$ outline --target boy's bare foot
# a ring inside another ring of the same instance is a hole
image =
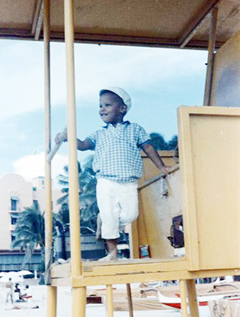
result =
[[[115,250],[111,252],[106,256],[98,260],[99,261],[117,261],[118,259],[116,251]]]

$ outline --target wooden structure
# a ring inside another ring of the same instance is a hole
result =
[[[107,5],[103,1],[85,0],[76,0],[72,2],[75,17],[74,22],[74,41],[86,43],[130,45],[135,45],[159,47],[190,48],[201,48],[205,49],[208,47],[210,14],[213,8],[218,8],[218,25],[216,33],[216,48],[222,45],[239,30],[240,26],[239,11],[239,0],[174,0],[170,2],[162,0],[152,0],[148,1],[140,0],[128,0],[120,1],[108,0]],[[0,38],[42,40],[44,35],[42,26],[43,22],[44,0],[21,0],[17,1],[11,0],[0,0]],[[49,2],[50,6],[51,32],[51,40],[61,41],[64,40],[64,0],[53,0]]]
[[[216,107],[186,107],[184,108],[179,108],[179,129],[181,154],[180,161],[182,172],[183,204],[185,236],[186,240],[186,253],[188,257],[188,266],[190,270],[227,269],[240,268],[240,257],[237,250],[240,239],[239,231],[240,215],[240,202],[238,193],[240,184],[239,170],[240,164],[240,108]]]
[[[116,1],[110,0],[106,3],[102,1],[84,0],[31,0],[8,1],[0,0],[0,38],[44,40],[45,68],[45,117],[46,135],[45,139],[46,165],[46,268],[50,273],[48,281],[48,298],[47,317],[57,317],[57,288],[65,285],[72,286],[72,316],[85,316],[86,291],[87,285],[106,284],[107,294],[108,317],[113,316],[112,293],[112,284],[123,283],[128,285],[129,302],[131,308],[130,283],[178,279],[180,282],[183,316],[187,316],[187,296],[192,317],[198,317],[198,311],[195,298],[195,278],[239,274],[240,269],[239,257],[234,248],[238,249],[239,203],[236,192],[239,187],[239,149],[238,136],[233,143],[234,136],[239,135],[239,109],[207,107],[199,108],[179,108],[179,119],[180,161],[184,202],[183,207],[186,249],[186,256],[182,258],[167,257],[167,250],[164,258],[159,259],[157,248],[155,258],[145,260],[137,259],[115,263],[81,262],[77,168],[74,69],[74,41],[89,43],[151,46],[155,47],[194,48],[208,49],[209,53],[204,104],[214,106],[220,91],[219,84],[223,85],[224,72],[221,72],[223,65],[214,50],[225,48],[240,28],[240,5],[238,0],[188,0],[168,1],[160,0],[154,1],[134,0]],[[50,40],[66,40],[68,118],[69,160],[71,244],[71,264],[51,267],[52,224],[51,209],[51,154],[50,89]],[[148,185],[154,189],[161,177]],[[143,195],[152,189],[143,186],[141,190]],[[225,175],[224,183],[218,176],[220,170]],[[232,82],[230,89],[239,89],[239,85]],[[230,151],[235,158],[229,167]],[[222,253],[222,248],[229,252],[226,258]],[[231,106],[233,101],[230,97],[226,106]],[[220,66],[216,69],[214,62],[215,58]],[[169,174],[176,174],[178,170],[174,169]],[[151,242],[153,247],[158,237]],[[238,72],[235,72],[233,78],[237,78]],[[226,227],[231,229],[226,235]],[[219,168],[214,167],[217,162]],[[206,138],[201,138],[202,133]]]

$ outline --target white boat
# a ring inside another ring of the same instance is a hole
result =
[[[198,295],[197,297],[198,305],[201,306],[208,306],[208,302],[211,301],[216,301],[225,299],[226,300],[240,300],[240,294],[239,292],[235,293],[229,293],[231,292],[226,293],[221,292],[221,294],[217,293],[211,293],[204,295]],[[159,302],[164,305],[174,308],[179,309],[181,309],[181,299],[179,294],[176,294],[176,296],[166,296],[162,294],[159,290],[154,290],[157,291]]]

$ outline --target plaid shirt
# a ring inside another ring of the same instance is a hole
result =
[[[96,173],[97,178],[104,178],[119,182],[131,182],[141,178],[143,166],[140,150],[143,145],[150,142],[150,137],[142,127],[137,124],[128,122],[118,123],[116,127],[111,124],[109,124],[102,129],[95,132],[91,135],[88,138],[92,144],[92,150],[95,150],[95,154],[93,164],[93,168]]]

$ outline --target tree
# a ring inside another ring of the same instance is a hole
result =
[[[60,198],[57,201],[58,204],[62,204],[67,203],[68,205],[69,201],[69,183],[68,170],[68,166],[64,166],[64,171],[66,175],[62,174],[61,173],[58,177],[58,182],[62,187],[61,191],[65,194]],[[78,161],[78,178],[82,171],[80,163]]]
[[[41,250],[42,260],[44,263],[45,249],[45,227],[44,214],[40,211],[38,203],[34,203],[31,207],[25,207],[24,211],[20,213],[20,214],[17,220],[16,227],[15,232],[14,230],[15,239],[12,244],[12,248],[19,248],[25,251],[25,255],[23,264],[23,268],[26,262],[30,260],[33,252],[35,248],[40,247]]]
[[[150,136],[153,147],[157,150],[174,150],[177,146],[178,142],[178,138],[176,135],[172,137],[172,139],[168,142],[166,142],[164,138],[161,134],[153,132],[154,133],[150,133]]]
[[[53,225],[57,224],[55,223],[58,222],[59,222],[64,226],[70,223],[69,218],[69,207],[67,203],[63,203],[61,206],[60,210],[56,213],[53,213]]]
[[[150,133],[150,136],[153,147],[157,150],[165,150],[167,149],[167,145],[166,141],[165,141],[163,136],[161,134],[153,132],[154,133]]]
[[[78,161],[79,193],[80,217],[80,222],[82,227],[88,227],[94,230],[96,230],[97,215],[99,211],[97,206],[96,193],[96,186],[97,182],[95,173],[92,168],[92,164],[94,156],[92,155],[87,158],[82,170],[79,162]],[[58,200],[58,204],[62,204],[59,215],[56,215],[56,219],[60,221],[62,225],[67,224],[63,220],[63,214],[69,212],[68,209],[69,184],[69,180],[68,175],[59,175],[59,184],[64,186],[62,191],[65,195]],[[64,168],[65,173],[68,174],[68,168],[66,165]],[[67,217],[65,214],[65,220]]]
[[[87,158],[87,160],[84,165],[84,169],[80,176],[80,197],[79,195],[80,201],[80,212],[81,226],[88,227],[96,231],[97,223],[97,215],[99,211],[97,204],[96,191],[96,187],[97,183],[96,174],[93,170],[92,165],[94,157],[93,154]]]
[[[174,136],[173,136],[171,140],[168,142],[167,146],[168,150],[175,150],[178,144],[178,136],[176,135]]]

